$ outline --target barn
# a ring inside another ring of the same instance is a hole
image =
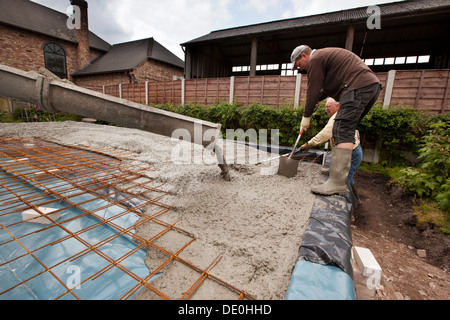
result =
[[[210,33],[182,44],[185,51],[185,79],[227,77],[249,75],[289,75],[290,55],[293,49],[300,44],[308,44],[311,48],[336,47],[343,47],[356,53],[370,65],[375,72],[406,69],[444,69],[450,66],[449,48],[448,33],[450,29],[450,2],[445,0],[418,0],[397,2],[368,7],[362,7],[334,12],[214,31]]]

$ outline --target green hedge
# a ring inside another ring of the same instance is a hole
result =
[[[157,107],[163,109],[203,120],[221,124],[223,138],[226,138],[226,129],[232,129],[234,130],[241,129],[245,130],[252,129],[258,130],[265,129],[269,130],[274,129],[279,129],[279,141],[280,145],[291,146],[294,144],[299,132],[303,112],[303,108],[294,109],[293,107],[288,107],[274,108],[258,104],[254,104],[246,107],[235,104],[223,103],[205,107],[198,105],[187,105],[183,106],[163,105]],[[303,134],[302,141],[307,141],[319,132],[326,124],[329,118],[326,114],[323,108],[320,108],[312,118],[311,122],[312,126],[309,131]]]
[[[420,143],[424,136],[430,129],[432,124],[442,121],[445,123],[450,123],[450,114],[434,115],[425,114],[423,111],[416,110],[409,107],[395,107],[385,108],[376,104],[362,121],[359,128],[361,135],[362,145],[366,147],[372,145],[381,140],[384,159],[390,162],[395,161],[401,161],[406,157],[405,152],[415,156],[419,155]]]
[[[362,121],[359,128],[363,147],[372,149],[378,141],[382,141],[382,148],[385,161],[403,161],[406,153],[419,154],[419,145],[422,138],[428,131],[433,123],[440,121],[450,124],[450,114],[436,115],[429,115],[408,107],[392,107],[387,109],[379,105],[375,105]],[[175,106],[171,105],[158,106],[163,109],[204,120],[221,124],[223,137],[226,137],[226,129],[241,129],[245,130],[252,129],[279,129],[279,145],[291,146],[295,143],[299,130],[303,111],[303,107],[298,108],[288,107],[274,108],[257,104],[245,106],[234,104],[223,103],[205,107],[198,105]],[[302,136],[302,141],[307,141],[315,135],[325,126],[329,119],[323,107],[324,102],[322,102],[311,120],[311,128]]]

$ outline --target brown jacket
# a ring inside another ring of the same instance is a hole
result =
[[[311,117],[315,110],[318,102],[328,97],[332,97],[337,101],[348,92],[376,83],[380,83],[380,81],[368,66],[355,54],[350,51],[340,48],[325,48],[314,51],[307,64],[308,82],[307,96],[304,114],[305,117]]]

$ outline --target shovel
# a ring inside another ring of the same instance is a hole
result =
[[[294,147],[289,157],[283,156],[280,157],[280,161],[279,165],[278,174],[288,177],[294,177],[297,173],[297,169],[299,161],[292,158],[295,153],[295,150],[301,138],[303,132],[303,128],[299,134]]]

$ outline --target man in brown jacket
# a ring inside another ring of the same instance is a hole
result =
[[[333,137],[336,147],[332,149],[329,178],[325,184],[310,188],[313,193],[325,195],[339,194],[343,195],[346,191],[346,182],[350,168],[353,145],[355,141],[355,131],[363,117],[367,114],[377,100],[381,89],[380,81],[367,65],[356,55],[350,51],[340,48],[327,48],[312,50],[309,46],[301,45],[294,49],[291,58],[293,69],[306,70],[308,75],[308,85],[306,103],[301,124],[302,129],[306,130],[310,125],[310,118],[317,109],[317,103],[327,97],[331,97],[340,103],[340,108],[337,114],[333,128]]]

